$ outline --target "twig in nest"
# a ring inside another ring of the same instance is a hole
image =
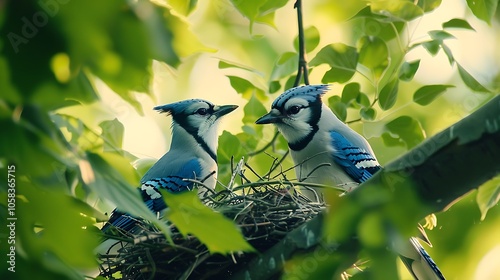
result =
[[[251,253],[227,256],[213,255],[208,252],[207,247],[196,238],[190,235],[184,236],[177,230],[174,224],[168,222],[171,229],[170,238],[173,242],[169,242],[167,238],[159,232],[153,223],[139,219],[138,223],[141,230],[134,233],[116,231],[116,236],[107,237],[129,241],[123,243],[116,253],[100,256],[102,276],[112,278],[115,273],[119,272],[124,279],[216,279],[225,278],[233,272],[237,270],[255,255]],[[234,167],[233,183],[229,185],[232,189],[224,189],[219,191],[207,192],[200,198],[203,203],[233,220],[239,227],[246,240],[258,251],[263,252],[278,242],[289,232],[318,215],[325,208],[325,204],[313,203],[297,191],[289,191],[290,187],[299,186],[310,187],[329,187],[323,185],[297,181],[291,182],[285,180],[284,172],[282,180],[265,181],[262,176],[258,176],[260,181],[233,186],[236,176],[241,175],[244,162],[240,161],[238,167]],[[195,182],[202,187],[202,182]],[[247,169],[254,170],[247,165]]]

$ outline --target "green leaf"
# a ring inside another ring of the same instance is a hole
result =
[[[222,134],[219,138],[219,148],[217,152],[218,166],[218,175],[217,179],[225,185],[227,185],[230,181],[232,173],[231,166],[232,157],[235,165],[246,154],[246,150],[251,150],[255,149],[255,146],[249,148],[249,142],[254,145],[257,145],[258,141],[258,133],[254,129],[255,126],[251,125],[245,125],[243,131],[247,132],[239,134],[237,136],[225,131]]]
[[[0,118],[0,125],[9,137],[0,137],[0,153],[4,159],[7,159],[11,162],[16,163],[19,170],[24,170],[30,177],[45,176],[55,173],[54,167],[60,164],[70,167],[75,164],[72,160],[60,155],[64,154],[64,146],[57,132],[57,129],[45,112],[41,112],[38,107],[28,105],[23,107],[23,113],[20,120],[13,120],[12,115],[7,118]],[[41,131],[45,125],[49,131]],[[30,160],[36,157],[36,161]],[[27,115],[33,115],[29,118]]]
[[[279,81],[271,81],[269,84],[269,93],[274,93],[281,89],[281,85]]]
[[[352,102],[350,101],[356,100],[356,99],[360,93],[360,84],[358,83],[349,83],[344,86],[341,97],[341,102],[343,102],[345,104],[349,104]]]
[[[252,23],[259,15],[259,7],[264,4],[267,0],[246,1],[231,0],[232,3],[239,12],[244,16],[248,18]]]
[[[410,21],[418,17],[421,17],[425,12],[418,6],[409,1],[403,0],[372,0],[370,6],[372,12],[386,16],[395,21]]]
[[[380,213],[372,212],[365,214],[359,222],[357,231],[359,238],[360,242],[367,248],[375,248],[382,247],[387,242],[386,238],[387,238],[383,224],[384,224],[384,220]]]
[[[336,115],[341,121],[345,122],[345,121],[347,117],[347,105],[342,102],[340,97],[338,96],[333,96],[328,99],[328,104],[329,106]]]
[[[386,132],[383,133],[382,137],[384,141],[388,146],[396,144],[405,145],[409,149],[413,148],[425,139],[425,134],[419,121],[409,116],[401,116],[385,124],[385,128]],[[398,142],[392,141],[390,140],[394,140],[398,138]],[[396,138],[391,135],[396,135]]]
[[[390,109],[395,104],[397,97],[399,82],[398,78],[394,78],[386,84],[381,90],[379,94],[379,98],[378,102],[381,108],[381,109],[386,110]]]
[[[217,158],[219,164],[225,164],[230,163],[232,156],[237,161],[243,156],[242,147],[239,139],[234,135],[227,131],[223,131],[223,132],[219,138],[219,145],[222,149],[218,149]]]
[[[422,42],[422,46],[433,56],[434,56],[439,52],[440,48],[440,43],[442,43],[438,40],[429,40],[431,41],[427,41],[423,43]]]
[[[249,67],[245,65],[235,62],[228,61],[226,60],[220,59],[218,64],[218,68],[221,69],[234,68],[241,69],[256,73],[256,70]]]
[[[196,7],[198,0],[167,0],[168,4],[172,6],[172,7],[175,11],[184,15],[187,15]]]
[[[399,72],[399,79],[403,81],[411,81],[419,67],[420,61],[420,59],[410,62],[406,62],[406,60],[402,65]]]
[[[402,146],[404,147],[405,145],[406,144],[397,137],[394,137],[389,133],[386,132],[381,135],[381,137],[385,145],[389,147]]]
[[[358,54],[355,48],[341,43],[337,43],[328,45],[321,49],[311,61],[310,66],[317,66],[323,64],[328,64],[331,68],[324,76],[322,80],[323,83],[337,82],[342,83],[346,82],[352,78],[356,71],[356,67],[358,62]]]
[[[124,4],[119,1],[109,1],[105,2],[93,1],[89,3],[72,2],[68,5],[62,6],[60,12],[57,16],[61,16],[64,21],[71,22],[71,25],[66,25],[64,31],[69,41],[71,63],[77,62],[73,67],[78,66],[78,62],[87,62],[91,68],[91,70],[117,92],[125,92],[131,89],[145,92],[147,85],[143,84],[146,76],[149,81],[149,75],[150,58],[154,52],[151,43],[154,39],[149,32],[148,28],[134,13],[134,8],[143,8],[147,6],[151,9],[150,22],[156,31],[165,30],[162,26],[160,11],[156,11],[150,3],[131,4],[129,9],[119,9]],[[103,42],[102,36],[108,36],[112,49]],[[109,25],[109,21],[114,22],[112,31]],[[92,5],[94,9],[89,10],[87,4]],[[165,34],[159,32],[158,37]],[[90,11],[85,13],[81,11]]]
[[[138,172],[134,168],[126,157],[116,153],[107,153],[105,152],[98,155],[102,157],[102,159],[109,163],[113,163],[113,169],[120,174],[122,178],[124,178],[129,185],[134,186],[139,186],[140,182],[140,178]]]
[[[119,120],[115,118],[115,119],[108,121],[104,121],[99,124],[102,130],[101,136],[104,140],[104,151],[115,151],[122,148],[123,137],[124,133],[124,126]]]
[[[256,120],[260,117],[267,113],[267,111],[262,102],[258,100],[255,96],[252,96],[247,103],[244,108],[244,115],[243,120],[242,120],[244,124],[249,124],[254,125]],[[263,126],[258,126],[261,127]]]
[[[475,91],[482,92],[491,92],[482,85],[471,75],[459,64],[457,63],[459,74],[462,79],[467,86],[471,89]]]
[[[489,209],[497,205],[500,200],[500,176],[498,176],[488,181],[478,188],[477,196],[476,197],[476,201],[478,205],[481,212],[481,220],[484,220]]]
[[[282,54],[279,58],[277,62],[274,66],[272,71],[270,80],[272,81],[276,81],[289,76],[297,71],[298,65],[298,54],[294,52],[287,52]]]
[[[428,33],[432,39],[439,41],[442,41],[448,39],[456,39],[456,37],[449,33],[445,31],[441,30],[431,30],[433,31],[429,31]]]
[[[387,46],[384,41],[377,37],[369,36],[365,36],[360,39],[358,43],[359,55],[359,63],[365,66],[370,69],[375,79],[378,81],[388,66],[389,63],[388,50]]]
[[[108,200],[114,203],[118,209],[134,216],[141,217],[152,222],[168,237],[170,231],[166,224],[160,221],[156,217],[143,202],[137,189],[138,181],[132,188],[122,174],[121,174],[98,154],[86,152],[87,160],[81,160],[79,165],[81,176],[85,184],[91,187],[93,191],[97,194],[99,198]]]
[[[313,26],[309,27],[304,30],[304,41],[306,54],[314,50],[318,45],[320,40],[320,36],[319,32],[317,28]],[[297,52],[299,52],[298,47],[298,36],[293,40],[294,47]]]
[[[469,7],[475,16],[489,24],[491,23],[491,20],[495,13],[497,8],[498,2],[498,0],[467,0],[467,3]]]
[[[215,211],[201,203],[196,192],[186,192],[174,194],[164,190],[160,190],[166,202],[169,207],[165,214],[168,219],[173,222],[183,235],[192,234],[198,238],[205,245],[211,253],[227,254],[240,251],[252,252],[254,249],[245,239],[236,225],[222,214]]]
[[[249,19],[251,23],[251,25],[255,22],[259,22],[267,24],[273,26],[274,12],[279,8],[283,7],[288,1],[286,0],[259,0],[251,1],[231,0],[231,2],[241,14]]]
[[[292,88],[295,82],[296,76],[297,75],[293,75],[289,77],[286,81],[284,87],[284,89],[288,89]]]
[[[438,7],[439,7],[442,1],[443,0],[427,0],[423,1],[417,1],[417,4],[425,13],[430,12],[434,10]]]
[[[444,52],[447,57],[450,64],[451,65],[453,65],[455,61],[454,57],[451,51],[448,46],[443,43],[441,44],[441,48],[442,48]]]
[[[378,37],[387,42],[399,35],[402,31],[406,25],[406,23],[401,21],[394,21],[386,16],[375,13],[372,13],[370,8],[371,7],[367,6],[360,10],[356,15],[351,18],[352,20],[357,19],[362,20],[358,23],[356,23],[356,28],[361,28],[360,33],[369,36],[374,36]]]
[[[356,102],[363,107],[368,107],[372,104],[371,103],[368,97],[365,93],[360,92],[358,96],[356,98]]]
[[[236,76],[226,76],[229,78],[231,86],[234,88],[237,93],[241,94],[245,93],[250,90],[254,88],[254,85],[247,80]]]
[[[386,22],[377,20],[373,18],[365,18],[363,24],[362,22],[361,27],[365,35],[372,36],[376,36],[383,40],[383,41],[387,42],[397,37],[397,36],[401,36],[402,31],[406,26],[406,22],[394,21]]]
[[[249,81],[240,77],[234,76],[226,76],[229,78],[231,86],[235,89],[237,93],[242,94],[242,95],[245,99],[249,99],[253,96],[255,96],[260,100],[267,100],[268,97],[265,94],[263,90],[257,87]]]
[[[458,28],[462,29],[475,30],[466,20],[458,18],[454,18],[442,24],[443,29],[452,28]]]
[[[98,243],[97,236],[84,228],[91,228],[94,222],[89,216],[84,215],[80,213],[88,213],[88,207],[80,203],[75,203],[75,198],[53,190],[46,190],[35,186],[30,182],[23,180],[17,180],[18,197],[16,207],[17,214],[21,217],[16,224],[16,240],[22,244],[26,254],[41,263],[50,255],[62,260],[67,264],[75,267],[90,268],[95,267],[95,256],[93,251]]]
[[[208,47],[203,44],[195,34],[191,31],[191,27],[184,17],[180,16],[174,12],[169,9],[164,8],[159,6],[158,8],[163,15],[162,19],[163,18],[165,29],[171,32],[171,41],[173,49],[180,57],[187,57],[196,53],[203,52],[215,52],[216,50]],[[159,47],[166,44],[164,43],[157,42],[161,44]],[[152,36],[156,36],[153,33]]]
[[[2,92],[2,98],[7,101],[11,103],[16,104],[21,103],[21,94],[17,90],[12,81],[11,75],[7,59],[1,56],[0,57],[0,92]]]
[[[364,119],[370,121],[374,120],[376,116],[376,110],[371,107],[363,107],[365,108],[361,108],[360,112],[360,116]]]
[[[435,99],[445,92],[447,88],[454,87],[453,85],[443,85],[437,84],[439,85],[427,85],[422,87],[417,90],[416,91],[413,96],[413,101],[420,105],[424,106],[429,104]]]

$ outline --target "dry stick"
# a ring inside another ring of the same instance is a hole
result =
[[[151,255],[149,248],[147,248],[145,249],[147,260],[149,261],[151,272],[151,276],[150,274],[149,280],[150,280],[154,279],[156,272],[156,264]]]
[[[184,274],[179,277],[179,279],[188,279],[189,277],[195,269],[197,267],[207,259],[210,255],[209,253],[205,253],[200,256],[202,257],[197,256],[195,262],[190,266],[188,270],[186,270]]]
[[[264,178],[259,175],[251,166],[246,163],[245,162],[245,167],[247,167],[253,174],[259,178],[259,181],[264,181]],[[248,181],[247,183],[251,182],[248,180],[247,180]]]
[[[289,154],[289,150],[287,150],[283,156],[276,162],[264,176],[261,176],[265,178],[268,177],[270,178],[270,174],[277,168],[278,168],[288,155]]]
[[[301,165],[314,158],[323,154],[327,153],[328,152],[320,152],[316,154],[309,157],[305,159],[299,163],[281,172],[283,174]],[[274,179],[282,174],[278,174],[271,178]],[[319,167],[321,167],[322,166],[317,166],[315,169]],[[307,179],[308,176],[303,180]],[[300,179],[299,177],[298,179]]]
[[[344,191],[344,189],[339,187],[335,187],[330,185],[321,184],[313,183],[299,182],[295,182],[279,180],[273,180],[275,181],[260,182],[256,182],[243,184],[239,186],[235,187],[233,191],[236,191],[243,188],[248,187],[256,187],[274,184],[287,185],[288,185],[295,186],[293,185],[308,187],[315,187],[332,189],[336,189],[340,191]]]

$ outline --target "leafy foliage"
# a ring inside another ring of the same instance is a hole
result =
[[[428,85],[420,88],[414,93],[413,97],[413,101],[416,103],[420,105],[424,105],[424,106],[429,104],[440,95],[448,88],[453,87],[454,86],[448,85]]]
[[[228,254],[235,251],[245,251],[250,252],[254,250],[243,237],[233,222],[225,217],[221,214],[214,211],[201,203],[196,192],[185,192],[181,194],[173,194],[163,191],[162,193],[169,207],[166,217],[175,224],[183,235],[191,234],[195,235],[202,243],[206,244],[211,253],[215,253]],[[203,226],[209,220],[209,227]]]
[[[166,1],[11,1],[4,2],[0,15],[0,124],[5,134],[0,139],[0,170],[12,164],[16,166],[17,190],[17,244],[24,254],[17,254],[19,276],[30,278],[49,279],[80,278],[79,269],[95,267],[92,249],[100,238],[94,230],[114,206],[152,221],[168,236],[168,228],[154,217],[143,204],[136,189],[140,176],[155,162],[142,153],[123,147],[130,140],[131,116],[149,115],[142,107],[154,100],[188,98],[176,86],[175,80],[186,74],[191,84],[211,82],[220,74],[244,103],[241,129],[234,134],[232,128],[223,132],[219,140],[219,189],[229,183],[234,162],[244,158],[255,170],[246,170],[245,176],[272,180],[276,172],[291,169],[291,161],[287,156],[287,143],[272,129],[254,125],[254,121],[268,110],[272,96],[293,85],[298,67],[298,37],[282,28],[296,26],[290,1],[211,1],[207,2],[170,0]],[[401,148],[412,149],[431,133],[473,110],[499,90],[487,82],[483,84],[447,43],[461,38],[455,31],[479,32],[480,28],[462,15],[443,20],[439,30],[427,30],[424,37],[412,37],[415,26],[431,12],[440,8],[441,0],[413,1],[335,1],[327,3],[307,2],[315,17],[306,19],[305,50],[311,59],[309,65],[312,83],[331,83],[334,93],[326,102],[341,120],[345,120],[360,132],[371,133],[371,143],[381,162],[386,162],[399,154]],[[390,220],[406,233],[416,218],[412,213],[392,213],[386,208],[361,219],[363,200],[340,215],[328,217],[327,238],[344,238],[350,229],[357,231],[370,256],[377,258],[388,274],[376,270],[377,275],[392,278],[395,274],[394,258],[372,248],[387,242],[385,228],[380,225]],[[181,224],[188,213],[196,223],[184,223],[184,232],[196,235],[216,253],[250,249],[231,222],[203,208],[190,193],[180,197],[168,197],[170,205],[178,206],[170,216]],[[426,84],[415,77],[425,72],[424,58],[408,58],[411,51],[421,48],[436,57],[442,51],[456,72],[453,80]],[[498,180],[494,179],[480,188],[475,204],[459,206],[471,213],[479,205],[485,233],[498,219]],[[472,230],[448,230],[443,226],[441,241],[445,249],[435,249],[451,278],[457,275],[452,268],[462,264],[444,257],[448,254],[462,254],[476,246],[450,249],[460,237],[472,239]],[[474,16],[498,29],[493,22],[498,0],[468,0],[467,4]],[[330,20],[332,9],[350,19],[345,24],[345,36],[332,36]],[[1,217],[7,218],[7,187],[3,182],[0,186]],[[324,276],[330,263],[342,261],[331,256],[311,275]],[[109,102],[111,96],[120,101],[128,115],[117,116],[117,103]],[[219,67],[197,71],[208,59]],[[206,86],[203,98],[218,98],[206,91],[213,86]],[[446,239],[450,232],[461,232],[462,236]],[[446,212],[444,225],[456,217]],[[486,252],[476,253],[472,263],[476,263]],[[385,191],[371,195],[377,199],[384,199]],[[228,236],[218,238],[216,230],[228,232]],[[402,197],[400,203],[412,203],[412,198]],[[149,138],[148,131],[142,131],[141,140]],[[7,172],[2,172],[0,179],[7,183]],[[2,246],[0,254],[6,257],[6,247]],[[467,92],[467,96],[457,96],[459,91]],[[167,85],[159,86],[158,80],[164,80]]]
[[[467,3],[469,7],[476,17],[488,23],[490,23],[493,16],[496,10],[498,3],[498,1],[490,0],[481,0],[477,1],[467,0]]]
[[[500,178],[497,177],[487,182],[478,189],[476,200],[478,204],[481,211],[481,219],[484,220],[489,209],[497,205],[500,198]]]
[[[413,118],[408,116],[401,116],[387,123],[385,126],[387,130],[382,136],[383,140],[388,146],[397,145],[405,145],[409,149],[413,148],[423,140],[425,139],[425,134],[419,122]],[[397,138],[392,137],[391,134],[394,134],[398,136]]]
[[[313,66],[317,66],[323,64],[328,64],[331,68],[325,74],[321,82],[324,83],[329,83],[336,82],[343,83],[348,81],[352,78],[356,71],[356,66],[358,62],[358,53],[355,48],[341,43],[335,43],[322,48],[315,57],[311,60],[310,65]]]

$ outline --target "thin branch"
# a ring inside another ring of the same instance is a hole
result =
[[[294,82],[294,87],[298,86],[303,74],[304,83],[309,86],[309,79],[308,74],[307,61],[305,57],[305,38],[303,25],[302,8],[302,0],[297,0],[294,5],[294,7],[297,11],[298,29],[298,41],[299,47],[298,45],[299,54],[298,69],[295,81]]]
[[[254,175],[258,177],[260,181],[264,181],[264,177],[263,179],[251,166],[246,163],[245,162],[245,167],[247,167]]]
[[[272,180],[274,181],[259,182],[255,182],[243,184],[238,186],[233,189],[233,193],[241,189],[250,187],[254,187],[265,186],[275,184],[282,185],[297,186],[308,187],[312,187],[328,189],[334,189],[343,192],[345,191],[345,189],[341,187],[315,183],[301,182],[295,182],[279,180]]]
[[[263,152],[268,148],[273,145],[277,138],[280,132],[276,131],[272,139],[265,145],[260,149],[255,151],[251,152],[248,153],[248,156],[253,156]]]
[[[289,154],[289,150],[287,150],[283,156],[277,161],[279,162],[274,163],[274,164],[267,173],[263,176],[261,177],[265,178],[268,178],[275,169],[278,168],[288,155]]]
[[[283,174],[288,172],[289,171],[294,169],[299,166],[300,166],[308,161],[309,161],[314,158],[321,155],[327,153],[325,152],[322,152],[315,154],[305,159],[299,163],[294,165],[283,171],[279,174],[274,176],[272,179],[274,179]]]
[[[349,121],[344,122],[347,124],[349,124],[354,123],[362,121],[362,119],[360,118],[356,119]]]

